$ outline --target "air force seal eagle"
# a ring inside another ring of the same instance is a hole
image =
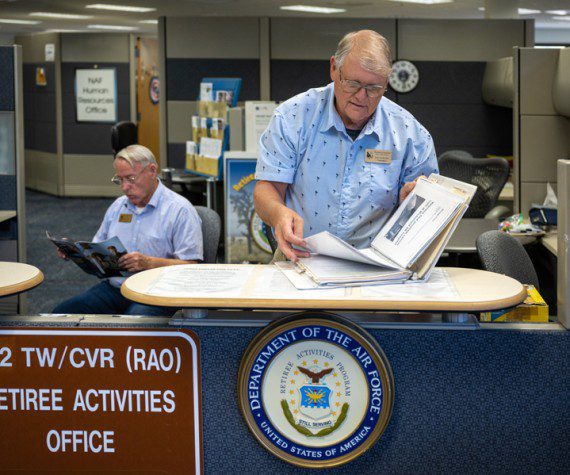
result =
[[[277,456],[293,464],[305,467],[330,467],[345,463],[360,455],[374,444],[384,432],[392,412],[394,385],[390,366],[383,352],[373,337],[352,322],[337,316],[305,313],[286,317],[273,323],[257,335],[246,350],[239,371],[239,390],[240,408],[250,429],[262,445]]]

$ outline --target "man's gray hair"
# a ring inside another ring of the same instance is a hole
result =
[[[115,157],[115,160],[120,159],[124,160],[133,168],[135,168],[136,164],[139,163],[144,167],[150,164],[154,164],[157,165],[157,162],[151,150],[144,146],[138,144],[134,144],[126,147],[118,152]]]
[[[388,77],[391,72],[391,55],[390,46],[385,37],[372,30],[361,30],[346,34],[340,41],[334,56],[335,60],[335,66],[340,69],[347,55],[353,51],[357,54],[361,65],[364,69],[383,77]]]

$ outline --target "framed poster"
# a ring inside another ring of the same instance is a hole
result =
[[[225,216],[225,263],[268,263],[272,257],[271,249],[266,237],[262,230],[262,221],[254,210],[253,197],[253,191],[255,183],[254,177],[256,164],[255,154],[244,152],[229,152],[224,155],[224,186]]]
[[[117,96],[116,73],[115,68],[102,68],[100,69],[75,69],[75,76],[76,116],[76,122],[103,123],[113,123],[117,122]]]

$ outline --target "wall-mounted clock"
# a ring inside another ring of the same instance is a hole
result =
[[[412,62],[405,60],[400,60],[393,63],[392,68],[392,72],[389,78],[389,84],[393,90],[399,93],[404,93],[411,92],[417,85],[419,81],[419,73],[417,67]]]

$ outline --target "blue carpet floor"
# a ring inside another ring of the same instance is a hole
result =
[[[111,198],[60,198],[37,192],[26,190],[27,263],[36,266],[44,273],[45,279],[41,285],[26,293],[27,301],[27,314],[50,312],[60,302],[83,291],[98,282],[97,278],[86,274],[71,261],[63,261],[57,256],[55,247],[46,237],[46,229],[54,236],[64,236],[74,240],[91,240],[98,229],[107,208],[115,200]]]

